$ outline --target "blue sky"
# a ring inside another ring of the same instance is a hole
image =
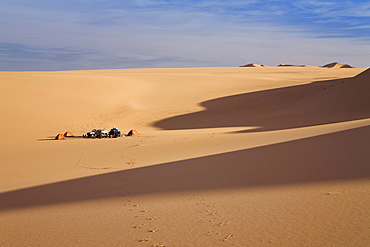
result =
[[[159,0],[57,0],[0,0],[0,71],[11,70],[62,70],[177,67],[215,67],[222,66],[231,67],[251,63],[260,63],[268,65],[287,64],[302,64],[321,65],[335,61],[348,63],[354,66],[370,67],[370,1],[360,0],[341,1],[327,0],[267,0],[263,1],[251,0],[185,0],[181,1]]]

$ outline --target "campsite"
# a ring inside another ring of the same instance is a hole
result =
[[[132,129],[126,134],[121,134],[121,131],[118,130],[118,128],[114,127],[108,132],[106,128],[96,128],[86,133],[81,136],[76,136],[70,132],[68,131],[63,134],[59,134],[53,139],[58,140],[63,140],[66,138],[77,138],[75,137],[90,138],[94,139],[97,138],[99,139],[104,138],[115,138],[128,136],[132,136],[139,135],[139,131]]]

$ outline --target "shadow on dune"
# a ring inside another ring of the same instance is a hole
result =
[[[0,211],[22,208],[109,198],[116,198],[131,195],[144,195],[164,193],[181,193],[187,191],[198,191],[241,188],[250,188],[262,186],[273,186],[306,183],[370,178],[370,153],[368,149],[370,145],[370,126],[355,129],[298,140],[255,148],[168,163],[99,175],[40,186],[0,194]]]
[[[206,109],[202,111],[173,117],[156,122],[152,125],[167,130],[190,129],[213,128],[222,127],[257,127],[244,132],[253,132],[288,129],[320,125],[355,120],[365,119],[370,117],[370,103],[369,96],[363,93],[368,92],[370,83],[370,70],[368,69],[355,77],[335,80],[319,81],[308,84],[262,91],[242,94],[219,98],[200,103]],[[362,108],[357,106],[362,103]]]

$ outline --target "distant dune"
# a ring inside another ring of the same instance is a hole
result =
[[[311,67],[312,68],[317,67],[319,66],[309,65],[293,65],[283,64],[279,64],[278,67]]]
[[[351,65],[337,62],[332,62],[334,63],[330,63],[322,66],[322,67],[327,68],[354,68]]]
[[[283,64],[279,64],[278,67],[305,67],[305,65],[295,65]]]
[[[257,64],[252,63],[248,64],[240,66],[241,67],[265,67],[265,65],[261,64]]]
[[[329,68],[354,68],[354,67],[348,64],[341,63],[337,62],[333,62],[320,67]],[[282,64],[284,63],[277,65],[277,67],[314,67],[318,67],[320,66],[308,65],[304,65],[286,64]],[[257,64],[251,63],[249,64],[248,64],[240,66],[238,67],[271,67],[261,64]]]

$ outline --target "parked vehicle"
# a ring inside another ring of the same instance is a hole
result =
[[[109,137],[108,133],[106,129],[102,128],[103,129],[93,129],[92,131],[88,132],[82,136],[85,138],[105,138]]]
[[[109,132],[109,138],[116,138],[121,136],[121,132],[115,127],[113,127]]]

